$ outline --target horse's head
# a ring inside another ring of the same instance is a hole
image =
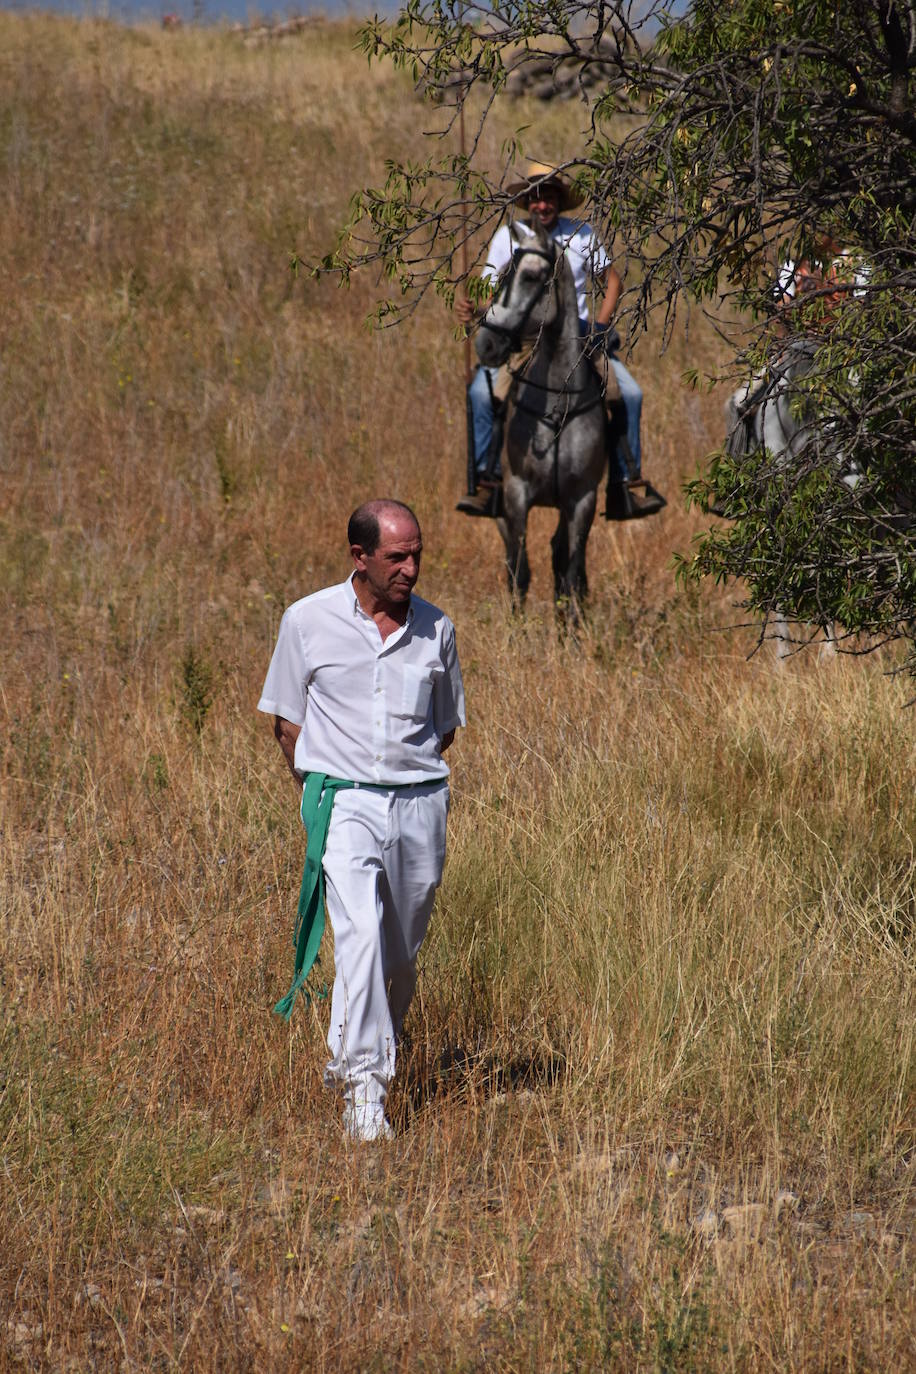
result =
[[[804,384],[813,363],[813,345],[798,340],[784,347],[779,355],[771,361],[768,371],[734,394],[726,403],[727,434],[725,448],[730,456],[739,461],[765,447],[779,463],[796,456],[809,444],[817,441],[819,431],[818,418]]]
[[[557,246],[540,224],[534,222],[531,233],[520,230],[513,221],[509,226],[509,232],[516,245],[511,261],[502,275],[495,297],[485,314],[475,340],[476,352],[482,364],[491,367],[500,366],[520,345],[523,338],[539,334],[553,324],[557,317],[558,307],[555,287],[558,262]]]

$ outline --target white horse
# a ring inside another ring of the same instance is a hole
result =
[[[737,460],[761,449],[773,455],[778,467],[790,466],[825,432],[808,399],[797,385],[812,369],[814,348],[803,341],[787,345],[781,357],[773,363],[766,377],[756,379],[733,394],[726,403],[727,436],[725,450]],[[780,609],[767,614],[762,636],[773,639],[777,660],[784,661],[818,636],[822,636],[818,649],[818,660],[833,659],[837,653],[835,625],[830,618],[792,633],[792,624]],[[840,480],[853,487],[858,480],[854,465],[848,464]],[[727,516],[727,509],[720,506],[713,511]]]

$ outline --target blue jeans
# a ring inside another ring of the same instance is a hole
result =
[[[495,381],[499,368],[489,368],[479,365],[469,385],[473,422],[475,464],[478,477],[485,476],[488,463],[488,459],[494,424],[490,385]],[[494,476],[497,480],[501,474],[501,466],[498,458],[494,468]]]
[[[491,395],[487,375],[491,384],[495,381],[499,368],[486,368],[481,365],[477,368],[469,387],[473,420],[475,463],[478,477],[485,476],[494,423]],[[639,477],[641,473],[640,423],[643,394],[638,384],[620,360],[615,356],[611,360],[625,410],[627,423],[627,436],[634,467],[633,477]],[[626,481],[630,475],[624,454],[617,449],[610,455],[610,474],[613,481]],[[501,474],[501,465],[497,459],[493,475],[497,480]]]
[[[626,414],[626,436],[628,441],[634,469],[632,476],[638,478],[641,474],[641,456],[640,425],[643,394],[639,385],[617,357],[613,356],[610,361],[617,380]],[[610,457],[610,467],[612,480],[626,481],[630,475],[624,454],[616,447],[614,452]]]

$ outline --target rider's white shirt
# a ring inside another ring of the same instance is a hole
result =
[[[843,249],[827,266],[838,282],[852,280],[854,286],[853,297],[862,297],[869,283],[869,269],[867,264],[850,249]],[[780,267],[774,293],[777,299],[793,300],[797,294],[799,266],[794,260],[788,259]]]
[[[572,271],[576,290],[578,311],[581,321],[589,318],[588,299],[590,282],[610,266],[611,262],[603,245],[590,224],[561,216],[548,234],[564,249]],[[511,261],[517,243],[511,235],[507,224],[498,229],[489,246],[487,260],[481,274],[484,280],[494,282]],[[534,230],[523,221],[515,221],[518,232],[534,237]]]

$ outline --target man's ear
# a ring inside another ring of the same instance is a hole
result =
[[[365,561],[365,552],[361,545],[350,545],[351,556],[358,570],[363,570]]]

